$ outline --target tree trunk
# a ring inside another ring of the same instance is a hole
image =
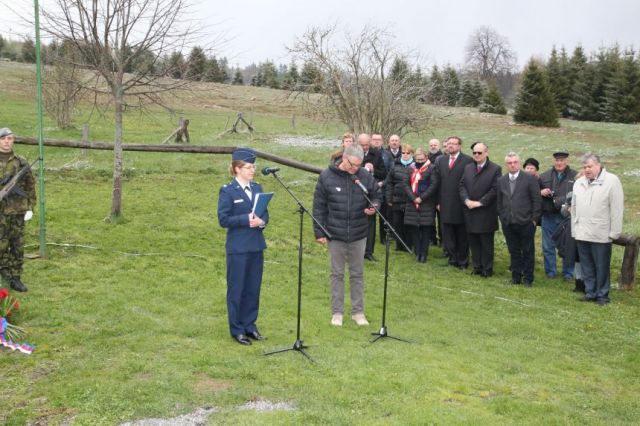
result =
[[[116,85],[113,90],[114,91],[115,111],[115,118],[114,160],[113,183],[111,217],[117,217],[121,215],[122,209],[122,183],[123,161],[123,150],[122,146],[123,138],[123,121],[124,99],[123,89],[121,85]]]

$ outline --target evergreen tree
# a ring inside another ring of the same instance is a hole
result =
[[[473,84],[473,88],[474,97],[479,100],[479,104],[481,102],[483,97],[485,94],[485,87],[483,83],[479,80],[474,80]]]
[[[187,69],[185,74],[185,78],[189,80],[196,81],[202,80],[204,76],[207,66],[207,59],[203,49],[197,46],[192,48],[189,56],[187,65]]]
[[[185,66],[185,62],[184,57],[181,52],[173,52],[168,60],[168,64],[165,72],[169,74],[169,76],[175,79],[182,79],[184,74]]]
[[[229,68],[228,61],[226,57],[222,57],[218,59],[217,60],[218,64],[220,71],[220,72],[216,81],[216,82],[223,83],[228,83],[230,79],[230,73]]]
[[[552,49],[550,57],[547,63],[546,70],[550,89],[554,97],[556,109],[561,112],[566,110],[566,101],[568,94],[568,83],[567,76],[563,71],[563,66],[554,45]],[[566,58],[566,52],[565,54],[565,60]]]
[[[459,100],[460,94],[460,83],[458,75],[454,68],[448,65],[443,72],[443,95],[446,106],[456,106]]]
[[[261,75],[261,86],[263,86],[275,89],[280,89],[280,83],[279,79],[278,72],[275,65],[272,61],[268,61],[263,63],[259,67],[259,75]]]
[[[300,76],[300,85],[303,90],[309,92],[316,93],[320,93],[322,90],[323,78],[320,69],[310,62],[305,62],[302,69]]]
[[[234,76],[232,82],[233,85],[242,85],[244,84],[244,80],[242,72],[239,68],[235,70]]]
[[[2,56],[2,52],[4,48],[5,44],[5,41],[1,34],[0,36],[0,57]]]
[[[479,111],[489,113],[505,115],[507,112],[504,102],[494,81],[490,81],[487,92],[483,96],[480,104]]]
[[[615,122],[632,123],[637,122],[640,118],[640,71],[635,60],[633,50],[625,52],[624,57],[617,67],[612,78],[608,83],[605,90],[604,117],[605,121]]]
[[[427,102],[432,104],[439,105],[443,103],[444,99],[444,91],[443,78],[437,66],[438,65],[434,65],[431,71],[429,82],[429,92],[427,95]]]
[[[472,81],[467,79],[463,82],[461,90],[460,101],[460,105],[466,107],[478,107],[480,104],[482,96],[482,90],[478,91],[478,87],[483,87],[475,84],[480,82],[477,80]]]
[[[34,42],[31,38],[27,38],[23,43],[21,49],[21,57],[23,62],[32,63],[36,63],[36,51]]]
[[[404,81],[409,77],[411,73],[410,68],[407,61],[397,56],[394,60],[389,76],[392,80],[397,81]]]
[[[287,90],[297,90],[300,78],[298,71],[297,66],[293,61],[289,67],[287,72],[284,76],[283,81],[283,88]]]
[[[545,74],[536,61],[531,59],[524,71],[522,79],[522,85],[515,99],[515,107],[514,120],[519,123],[524,123],[538,126],[559,127],[558,115],[555,105],[555,100],[549,88],[549,84]]]
[[[221,76],[221,72],[218,61],[214,56],[206,61],[206,68],[203,77],[203,81],[210,82],[220,82]]]
[[[581,46],[579,45],[574,49],[567,71],[567,75],[569,90],[569,95],[567,105],[567,110],[568,116],[577,118],[582,107],[581,92],[586,91],[585,87],[586,83],[585,79],[588,73],[587,68],[588,66],[587,59]]]

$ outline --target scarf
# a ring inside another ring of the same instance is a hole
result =
[[[403,166],[408,166],[414,162],[413,158],[411,158],[407,160],[405,160],[401,158],[400,161]]]
[[[415,195],[418,195],[417,190],[418,192],[418,186],[423,174],[428,168],[430,166],[430,162],[428,159],[424,164],[420,165],[419,163],[416,163],[416,167],[413,171],[410,177],[410,184],[412,191]],[[414,203],[417,209],[419,208],[419,204]]]

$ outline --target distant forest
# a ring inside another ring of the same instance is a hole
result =
[[[547,58],[536,58],[550,91],[558,116],[580,120],[632,123],[640,122],[640,56],[632,49],[622,49],[617,45],[586,54],[581,46],[575,47],[570,55],[564,47],[552,49]],[[151,54],[141,57],[137,63],[131,63],[127,71],[133,73],[144,71],[176,79],[238,85],[247,85],[292,91],[320,92],[324,76],[312,63],[277,64],[269,60],[241,68],[230,66],[226,57],[209,55],[201,48],[196,46],[186,55],[177,51],[166,57],[156,58]],[[440,67],[436,65],[426,71],[417,66],[412,67],[403,58],[397,58],[390,71],[391,76],[408,77],[426,90],[420,98],[423,103],[450,106],[476,107],[485,112],[506,113],[505,105],[512,105],[521,89],[522,72],[502,71],[485,80],[472,71],[447,65]],[[35,64],[35,45],[33,40],[16,41],[0,37],[0,59]],[[83,63],[76,53],[54,41],[42,47],[42,60],[45,65],[53,65],[61,57],[73,57],[76,63]]]

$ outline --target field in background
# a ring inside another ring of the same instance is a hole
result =
[[[0,422],[15,424],[109,424],[150,417],[170,417],[213,406],[220,410],[210,417],[210,424],[460,424],[630,424],[640,415],[640,357],[637,349],[640,316],[638,292],[613,291],[611,304],[605,308],[578,303],[568,283],[542,278],[540,244],[534,289],[509,286],[507,250],[500,233],[496,234],[496,276],[486,281],[447,267],[439,249],[432,249],[427,265],[418,265],[407,255],[392,253],[388,322],[390,333],[412,340],[412,344],[385,340],[372,345],[367,340],[381,322],[383,263],[366,264],[366,311],[372,327],[359,329],[349,320],[341,330],[329,326],[328,253],[314,242],[309,219],[305,219],[304,285],[302,335],[316,364],[295,353],[263,357],[262,351],[291,345],[295,339],[298,218],[295,205],[271,177],[259,178],[267,190],[275,192],[267,235],[266,267],[259,324],[268,341],[244,349],[227,337],[223,233],[215,216],[218,188],[227,181],[228,156],[126,153],[122,224],[106,223],[111,201],[112,153],[46,148],[47,237],[50,259],[26,261],[24,279],[31,291],[19,297],[23,308],[18,318],[37,348],[30,357],[1,350]],[[606,167],[621,177],[625,191],[625,232],[638,234],[640,172],[635,157],[640,128],[633,125],[562,121],[560,130],[513,125],[508,117],[481,114],[467,108],[433,108],[432,134],[406,136],[405,141],[423,147],[429,138],[457,134],[468,144],[476,139],[488,143],[492,159],[499,163],[511,149],[551,166],[550,151],[565,147],[574,154],[592,150],[603,155]],[[243,145],[322,166],[334,148],[286,146],[272,142],[279,136],[338,139],[344,128],[337,122],[318,122],[287,101],[284,91],[203,84],[198,91],[175,101],[190,124],[193,145]],[[20,136],[35,136],[35,98],[28,83],[30,69],[22,65],[0,63],[0,126],[9,126]],[[157,110],[143,115],[130,110],[124,129],[127,143],[159,143],[174,129],[177,119]],[[316,176],[283,166],[280,175],[309,207]],[[232,121],[239,110],[252,118],[257,131],[251,139],[245,134],[219,138],[228,118]],[[113,139],[109,112],[91,117],[91,139],[105,141]],[[247,401],[287,402],[296,407],[293,411],[254,412],[236,410]],[[81,129],[58,131],[47,119],[45,137],[81,139]],[[37,252],[38,213],[27,229],[28,252]],[[613,279],[617,281],[622,250],[614,249]],[[35,159],[36,148],[16,145],[18,153]],[[376,257],[383,259],[383,246],[376,246]],[[296,128],[291,127],[291,115],[296,113]],[[90,117],[85,106],[80,117]]]

